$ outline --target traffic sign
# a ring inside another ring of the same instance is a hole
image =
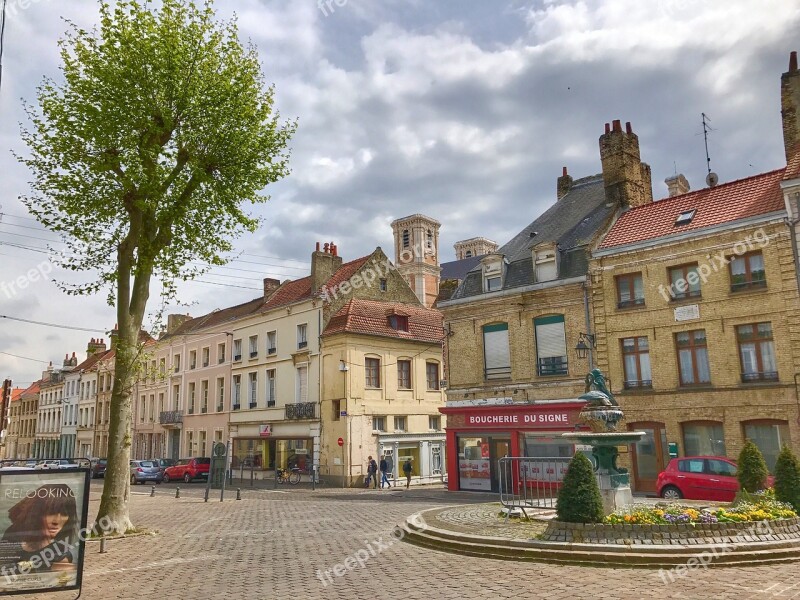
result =
[[[343,446],[344,442],[343,438],[339,437],[341,438],[338,438],[338,442],[337,442],[340,447]]]

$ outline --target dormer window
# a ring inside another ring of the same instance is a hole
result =
[[[483,280],[483,288],[484,292],[492,292],[501,290],[503,286],[503,282],[505,266],[505,260],[503,254],[490,254],[485,257],[482,262]]]
[[[388,321],[388,325],[394,330],[408,332],[408,316],[406,315],[395,313],[393,313],[387,316]]]
[[[553,281],[557,278],[556,248],[552,245],[542,247],[538,247],[533,250],[534,272],[535,282]]]
[[[689,224],[692,220],[696,212],[696,209],[691,209],[680,212],[675,221],[675,226],[679,226]]]

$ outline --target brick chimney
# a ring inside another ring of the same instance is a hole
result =
[[[638,136],[633,132],[629,121],[623,133],[620,120],[614,120],[611,125],[605,123],[605,132],[599,139],[602,168],[606,199],[617,203],[624,208],[641,206],[653,201],[650,165],[641,162]]]
[[[789,70],[781,75],[781,111],[782,115],[784,144],[787,163],[796,152],[800,152],[800,128],[798,123],[800,106],[800,72],[798,68],[797,51],[790,52]]]
[[[188,314],[185,315],[181,314],[170,314],[167,318],[167,334],[171,334],[175,332],[182,324],[191,319],[191,316]]]
[[[338,248],[333,242],[325,243],[323,249],[320,251],[320,243],[317,241],[316,250],[312,253],[311,268],[311,287],[314,292],[320,289],[341,266],[343,261],[338,255]]]
[[[101,353],[106,351],[106,345],[104,339],[98,338],[91,338],[91,339],[87,347],[87,359],[94,355],[94,354]]]
[[[263,285],[264,299],[265,301],[274,294],[281,284],[280,280],[272,278],[263,278]]]
[[[676,175],[666,178],[664,183],[667,185],[669,193],[669,197],[671,197],[687,193],[690,191],[690,185],[684,175],[680,174],[676,174]]]
[[[568,176],[567,168],[566,165],[563,169],[562,175],[557,180],[557,199],[559,200],[565,196],[570,190],[573,182],[573,178],[569,175]]]

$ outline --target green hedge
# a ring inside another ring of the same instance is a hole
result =
[[[784,445],[777,459],[775,470],[775,496],[777,500],[791,505],[796,511],[800,511],[800,462],[792,452],[788,445]]]
[[[768,469],[762,454],[752,440],[747,440],[740,453],[737,462],[738,478],[741,489],[751,493],[765,488],[768,474]]]
[[[569,465],[559,492],[557,502],[557,519],[564,522],[581,523],[598,523],[602,522],[604,515],[602,499],[592,465],[588,458],[583,453],[579,452],[574,456]]]

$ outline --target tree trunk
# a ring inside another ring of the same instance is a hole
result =
[[[138,337],[138,329],[120,326],[116,342],[115,370],[110,410],[107,465],[101,502],[96,521],[96,527],[100,528],[104,534],[122,534],[133,528],[129,513],[128,503],[130,490],[131,426],[132,387],[135,381]]]

